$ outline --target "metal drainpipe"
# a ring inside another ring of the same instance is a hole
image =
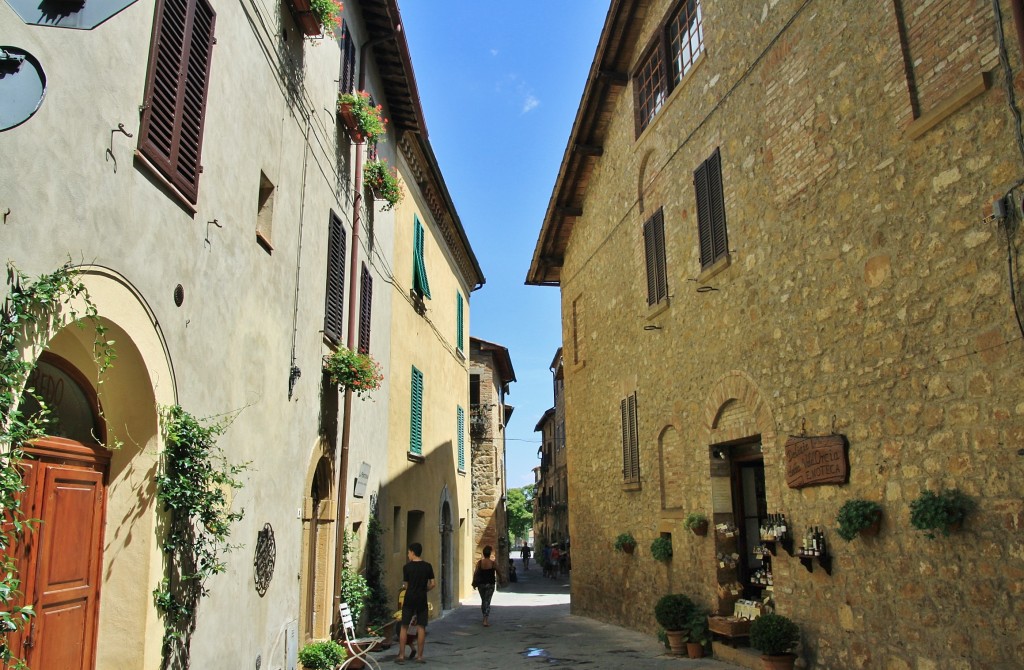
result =
[[[344,542],[347,514],[347,498],[351,428],[352,389],[346,389],[344,395],[344,410],[341,440],[339,477],[337,489],[336,548],[334,578],[334,620],[337,628],[340,618],[339,605],[341,601],[341,576],[344,560]],[[359,274],[359,236],[361,225],[361,212],[363,188],[363,156],[366,141],[356,144],[354,191],[352,225],[353,229],[349,281],[348,327],[345,345],[351,350],[355,350],[357,305],[356,297]],[[391,33],[366,42],[359,49],[357,90],[365,90],[365,54],[370,47],[394,38],[401,32],[401,23]]]

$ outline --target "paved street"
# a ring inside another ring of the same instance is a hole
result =
[[[725,670],[736,666],[708,659],[692,660],[671,656],[654,637],[569,614],[569,579],[546,579],[534,563],[529,571],[523,570],[520,560],[515,560],[520,580],[494,593],[489,628],[482,627],[478,598],[473,597],[429,626],[425,654],[426,663],[420,664],[407,660],[403,667],[466,668],[478,670],[564,666],[586,666],[590,668],[639,668],[689,670],[714,669]],[[387,668],[396,668],[397,644],[388,650],[374,655]]]

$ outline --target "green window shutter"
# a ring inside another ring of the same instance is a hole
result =
[[[461,293],[457,292],[457,335],[456,333],[457,349],[461,352],[464,348],[464,302]]]
[[[413,366],[412,371],[411,394],[411,418],[410,441],[410,452],[417,455],[422,455],[423,383],[423,373]]]
[[[430,290],[426,270],[424,257],[425,241],[425,235],[423,226],[416,215],[414,215],[414,248],[413,287],[420,295],[427,299],[430,299]]]
[[[457,406],[457,434],[458,456],[458,468],[460,472],[465,472],[465,448],[464,433],[465,417],[464,410],[461,406]]]

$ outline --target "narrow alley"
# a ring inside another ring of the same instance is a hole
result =
[[[569,578],[545,579],[536,563],[527,572],[519,559],[514,559],[520,581],[503,586],[493,597],[489,628],[482,627],[478,597],[470,597],[462,605],[429,625],[423,667],[486,670],[547,667],[636,668],[695,670],[718,668],[724,670],[735,666],[708,658],[693,660],[673,656],[654,638],[638,632],[570,614]],[[397,643],[387,650],[374,655],[385,667],[396,667]],[[408,660],[406,666],[421,666]]]

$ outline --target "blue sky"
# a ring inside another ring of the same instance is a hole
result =
[[[460,218],[487,280],[485,286],[471,295],[471,335],[508,347],[518,382],[512,385],[507,400],[515,409],[507,430],[507,472],[509,488],[532,484],[540,438],[533,427],[553,402],[549,365],[561,343],[558,288],[525,286],[525,278],[609,4],[601,0],[532,0],[513,3],[473,0],[403,0],[400,7],[431,143]]]

